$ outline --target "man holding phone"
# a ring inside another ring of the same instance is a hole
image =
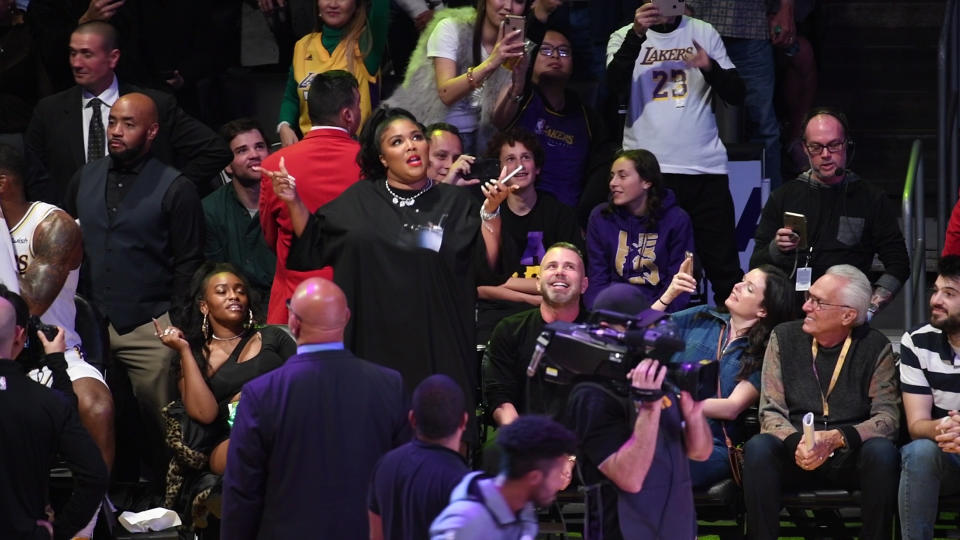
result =
[[[851,264],[866,274],[870,271],[875,254],[883,264],[885,272],[874,282],[870,308],[871,316],[890,301],[909,275],[909,259],[902,234],[897,223],[896,208],[883,191],[866,182],[846,167],[853,143],[848,134],[848,122],[842,112],[828,108],[816,108],[808,113],[804,125],[803,145],[809,160],[810,169],[772,193],[763,211],[755,236],[755,246],[749,265],[774,264],[795,277],[797,290],[804,291],[832,265]],[[801,235],[801,224],[805,224],[806,234]]]

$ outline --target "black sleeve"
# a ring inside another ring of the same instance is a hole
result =
[[[309,217],[306,227],[300,236],[293,235],[285,266],[290,270],[301,271],[307,271],[319,269],[330,264],[325,257],[324,247],[327,242],[324,236],[324,227],[325,217],[319,210]]]
[[[884,267],[884,275],[876,284],[882,286],[895,293],[909,279],[910,269],[910,262],[903,235],[896,218],[897,213],[886,194],[881,192],[877,198],[876,211],[876,218],[874,222],[872,241],[877,254]]]
[[[24,157],[27,168],[24,186],[27,200],[32,201],[40,200],[49,202],[58,201],[53,195],[61,195],[55,193],[55,189],[46,166],[47,160],[45,156],[46,143],[45,139],[46,133],[42,122],[45,115],[41,108],[43,104],[38,104],[31,118],[24,136]]]
[[[59,540],[69,540],[88,522],[103,499],[108,483],[108,475],[106,466],[97,447],[86,430],[80,423],[75,410],[65,406],[65,415],[58,438],[58,452],[63,457],[72,473],[74,484],[74,489],[67,503],[57,514],[54,526],[54,539]]]
[[[607,82],[609,91],[621,95],[628,95],[633,73],[634,66],[641,50],[645,37],[638,36],[632,29],[628,30],[619,50],[615,53],[612,60],[607,66]]]
[[[81,175],[82,167],[74,173],[68,185],[64,196],[62,209],[75,219],[78,217],[77,212],[77,196],[81,179]]]
[[[520,413],[523,407],[522,400],[523,379],[522,368],[519,364],[517,356],[520,342],[516,334],[517,328],[500,321],[495,327],[485,350],[482,363],[483,377],[483,395],[490,413],[500,406],[505,403],[512,403]]]
[[[577,208],[578,223],[581,229],[585,231],[590,214],[597,205],[606,201],[609,194],[610,167],[617,147],[622,138],[622,134],[615,137],[607,130],[601,117],[595,110],[585,106],[591,135],[589,155],[585,175],[585,184]]]
[[[187,300],[191,277],[203,262],[204,258],[205,224],[202,206],[195,187],[185,176],[179,176],[171,185],[167,191],[162,202],[162,210],[167,219],[174,271],[174,288],[173,301],[175,305],[180,305]]]
[[[166,137],[173,152],[174,164],[184,175],[193,181],[200,193],[206,194],[211,180],[232,160],[232,154],[226,143],[211,129],[195,118],[189,115],[180,108],[173,97],[163,94],[161,98],[155,97],[159,92],[151,93],[161,110],[161,128],[169,131]]]
[[[61,394],[75,411],[77,406],[77,398],[67,371],[67,366],[64,353],[45,354],[45,361],[52,374],[52,383],[51,388]]]
[[[782,188],[772,193],[762,211],[761,218],[754,235],[755,247],[750,259],[750,268],[755,268],[763,264],[771,264],[780,268],[789,275],[792,271],[794,263],[797,259],[797,252],[784,253],[780,252],[775,243],[776,231],[782,227],[783,219]]]
[[[734,105],[742,105],[744,101],[746,92],[745,86],[736,69],[722,69],[715,59],[710,58],[711,70],[701,70],[705,80],[717,93],[719,97],[729,104]]]
[[[571,393],[568,405],[568,418],[577,439],[580,453],[597,466],[618,450],[629,438],[631,433],[630,419],[626,416],[622,404],[602,390],[588,385],[581,384],[575,387]]]

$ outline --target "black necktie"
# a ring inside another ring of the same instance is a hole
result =
[[[103,102],[97,98],[94,98],[86,105],[92,109],[92,117],[89,126],[88,137],[87,160],[89,162],[95,160],[104,156],[105,136],[100,107]]]

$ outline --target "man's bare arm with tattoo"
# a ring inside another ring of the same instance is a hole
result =
[[[34,248],[34,258],[25,270],[20,280],[21,295],[26,302],[32,315],[41,315],[47,310],[62,289],[70,271],[79,267],[82,260],[83,251],[81,230],[74,220],[66,213],[60,210],[56,210],[43,220],[34,232],[33,244]]]

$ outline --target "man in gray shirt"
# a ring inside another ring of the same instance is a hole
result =
[[[538,530],[535,505],[544,506],[552,503],[560,489],[569,483],[567,464],[576,451],[576,440],[571,432],[546,416],[522,416],[499,431],[497,441],[503,453],[501,474],[494,478],[479,478],[480,472],[468,474],[452,492],[450,503],[434,521],[430,528],[430,537],[434,540],[468,540],[473,539],[534,540]]]

